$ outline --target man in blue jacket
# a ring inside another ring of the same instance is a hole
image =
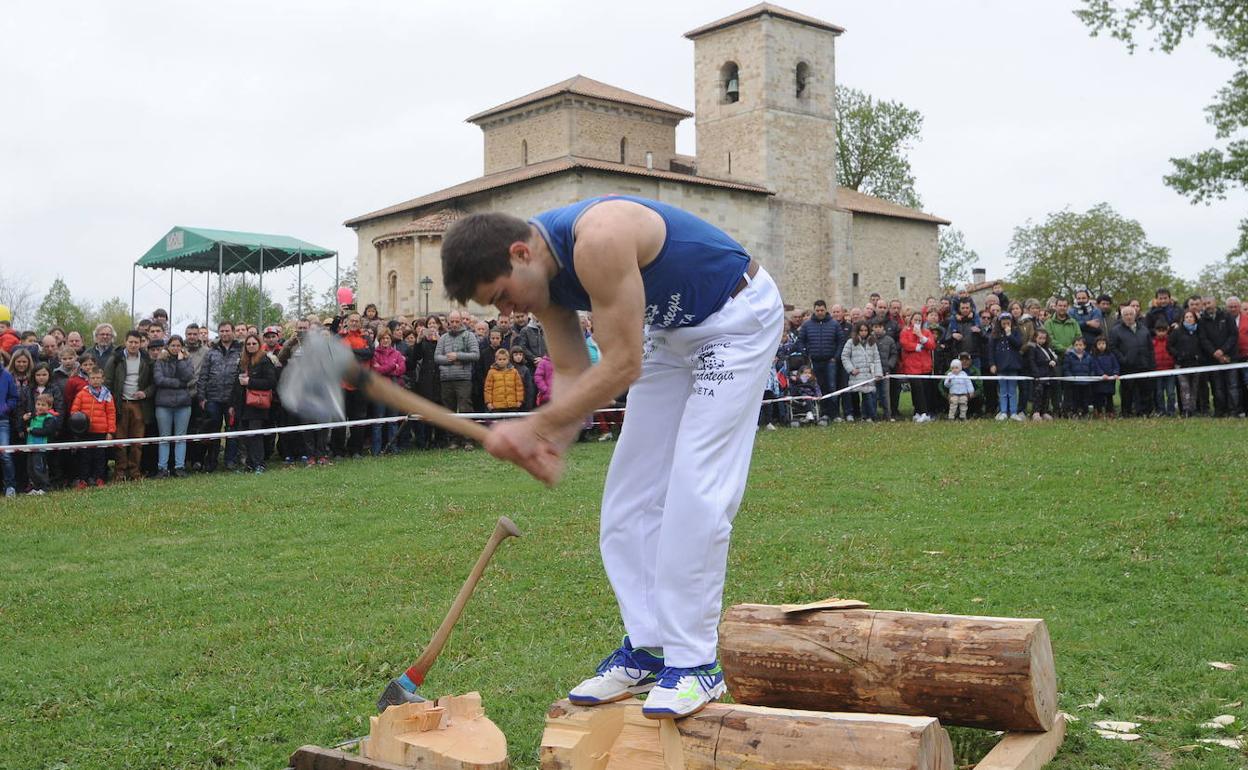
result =
[[[825,301],[821,299],[814,302],[814,313],[798,330],[798,344],[810,359],[821,393],[829,393],[837,389],[839,360],[847,336],[840,323],[830,315]],[[822,401],[822,415],[829,419],[838,418],[838,399],[833,398]]]

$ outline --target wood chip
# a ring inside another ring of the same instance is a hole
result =
[[[1224,714],[1215,717],[1209,721],[1201,724],[1200,727],[1207,729],[1222,729],[1231,725],[1236,721],[1236,717],[1228,714]]]
[[[1064,718],[1067,723],[1072,723],[1079,722],[1080,718],[1072,714],[1066,713],[1062,713],[1062,717]]]
[[[1244,748],[1244,742],[1242,738],[1221,738],[1219,739],[1199,739],[1199,743],[1206,744],[1217,745],[1237,750]]]
[[[824,600],[803,604],[784,604],[780,606],[781,611],[787,614],[799,612],[819,610],[856,609],[870,607],[868,603],[854,599],[841,599],[834,596]]]
[[[1235,664],[1216,661],[1212,661],[1207,664],[1213,668],[1225,671],[1234,671],[1238,668]]]
[[[925,550],[921,552],[927,555],[942,555],[946,552],[939,550]]]
[[[1099,707],[1105,700],[1103,694],[1098,693],[1094,701],[1078,705],[1077,708],[1085,708],[1094,709]]]
[[[1238,700],[1232,702],[1226,703],[1222,705],[1222,708],[1229,709],[1239,708],[1243,706],[1243,702]]]
[[[1136,722],[1107,720],[1093,721],[1093,725],[1101,730],[1111,731],[1119,733],[1129,733],[1140,727],[1140,723]]]
[[[1122,733],[1105,730],[1097,730],[1097,733],[1103,738],[1111,740],[1127,741],[1128,742],[1140,740],[1141,736],[1133,733]]]

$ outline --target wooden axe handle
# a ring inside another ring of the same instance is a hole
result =
[[[451,411],[393,383],[384,377],[373,375],[363,379],[362,390],[369,398],[407,414],[419,415],[428,423],[484,444],[489,432],[482,424],[459,416]]]
[[[411,677],[418,686],[422,683],[425,675],[440,653],[498,545],[506,538],[522,536],[515,524],[507,517],[500,517],[490,538],[465,582],[456,597],[448,613],[420,657],[412,667],[416,676]]]

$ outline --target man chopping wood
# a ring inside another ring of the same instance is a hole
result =
[[[499,423],[492,428],[484,448],[552,483],[550,457],[562,457],[588,415],[628,390],[628,411],[607,475],[601,510],[600,547],[605,570],[617,599],[626,633],[622,644],[568,695],[573,704],[602,704],[649,692],[642,712],[653,719],[688,716],[724,694],[725,684],[715,655],[731,525],[744,490],[751,457],[760,398],[781,330],[783,311],[777,284],[741,246],[719,229],[676,207],[637,196],[595,197],[524,220],[501,213],[478,213],[463,218],[446,231],[442,247],[444,282],[452,300],[494,305],[502,313],[533,312],[542,324],[554,372],[553,400],[528,417]],[[577,310],[591,310],[602,364],[591,368]]]

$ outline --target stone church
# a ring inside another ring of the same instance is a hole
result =
[[[585,198],[609,193],[638,195],[680,206],[719,226],[740,242],[777,279],[786,303],[807,308],[817,299],[856,305],[874,291],[916,306],[938,289],[937,229],[949,221],[836,185],[835,41],[845,30],[831,23],[763,3],[685,33],[695,46],[695,112],[578,75],[468,117],[484,134],[484,173],[481,177],[347,220],[359,238],[358,269],[360,302],[376,302],[383,315],[415,315],[447,308],[441,284],[440,249],[444,229],[467,212],[498,210],[524,217]],[[676,153],[676,126],[692,116],[696,130],[696,157]]]

